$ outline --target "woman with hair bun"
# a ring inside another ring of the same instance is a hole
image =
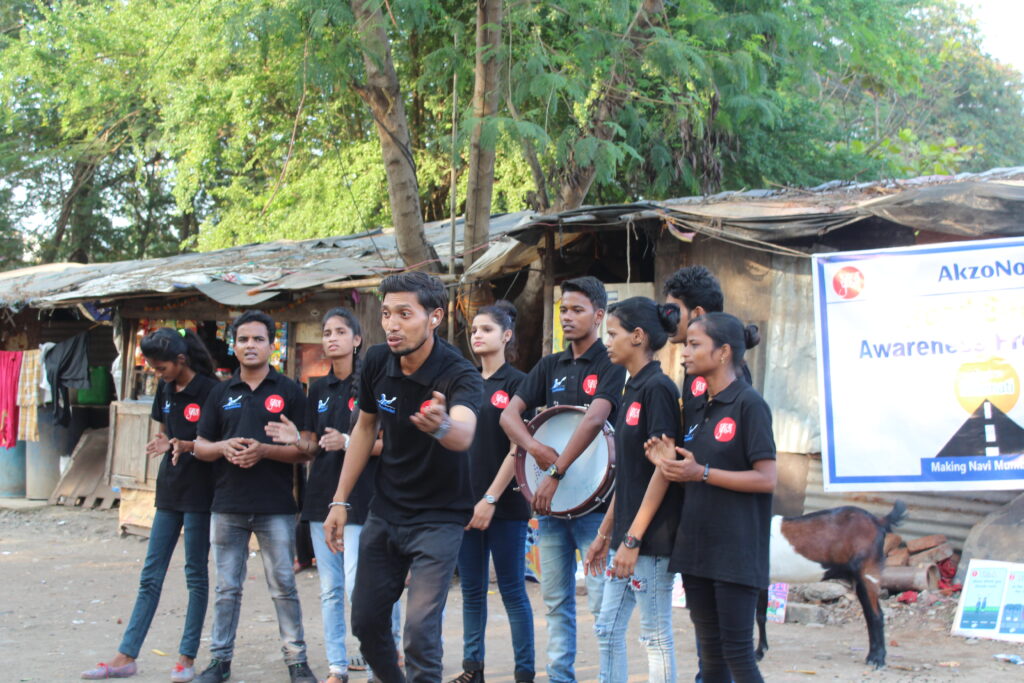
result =
[[[162,457],[157,478],[154,516],[136,602],[117,655],[80,675],[84,679],[126,678],[138,673],[136,660],[155,614],[170,560],[181,532],[184,527],[185,573],[189,596],[178,660],[170,674],[172,683],[186,683],[195,677],[194,664],[208,602],[208,558],[210,546],[210,512],[214,484],[211,463],[196,460],[192,450],[202,409],[208,393],[217,383],[210,354],[194,332],[160,328],[146,335],[140,342],[140,348],[147,363],[160,377],[150,417],[164,426],[145,447],[149,457]]]
[[[648,651],[648,681],[659,683],[676,681],[671,599],[674,574],[668,568],[680,511],[679,493],[645,456],[644,445],[649,438],[663,439],[665,444],[674,444],[679,432],[679,392],[673,381],[666,376],[653,356],[674,334],[679,321],[679,308],[673,304],[659,305],[646,297],[632,297],[610,307],[607,320],[608,354],[611,361],[629,372],[615,426],[616,475],[614,498],[584,561],[586,570],[596,575],[607,567],[601,610],[595,628],[600,648],[599,681],[617,683],[628,679],[626,631],[633,609],[639,605],[642,641]],[[615,548],[608,562],[609,548]]]
[[[708,400],[689,403],[684,414],[684,447],[675,447],[668,439],[652,438],[647,443],[648,455],[668,481],[684,482],[683,506],[669,570],[682,573],[688,606],[700,647],[700,668],[705,683],[762,682],[752,643],[754,617],[759,591],[767,588],[772,497],[776,482],[775,448],[769,407],[755,389],[739,378],[745,351],[759,342],[756,326],[744,326],[736,317],[723,313],[708,313],[689,322],[683,356],[687,374],[706,378]]]
[[[465,531],[458,558],[458,566],[463,598],[464,653],[463,672],[452,683],[483,683],[485,626],[487,621],[488,557],[493,556],[498,586],[510,624],[515,664],[514,681],[533,682],[535,673],[533,613],[525,587],[525,544],[530,508],[524,497],[513,489],[514,461],[508,437],[499,425],[500,416],[526,374],[506,362],[513,356],[516,310],[511,303],[501,300],[478,310],[471,327],[471,345],[482,366],[484,389],[474,440],[469,452],[471,486],[476,502],[473,516]]]

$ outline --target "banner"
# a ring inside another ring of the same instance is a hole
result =
[[[1020,400],[1020,378],[1024,370],[1024,237],[814,256],[813,265],[825,490],[888,490],[911,491],[1024,489],[1024,405]]]
[[[951,632],[955,635],[1024,642],[1024,564],[972,559],[969,564]]]

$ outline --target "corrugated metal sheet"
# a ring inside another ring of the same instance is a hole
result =
[[[957,549],[962,549],[965,540],[972,527],[987,516],[1020,495],[1020,491],[985,491],[918,493],[896,492],[824,492],[823,485],[821,458],[816,456],[807,456],[812,458],[808,471],[804,512],[811,512],[843,505],[856,505],[876,514],[886,514],[898,498],[908,505],[909,516],[897,532],[906,538],[914,538],[934,534],[945,534]]]
[[[777,449],[782,452],[799,453],[820,453],[820,430],[816,359],[816,340],[810,260],[774,255],[772,259],[771,310],[763,336],[765,363],[763,395],[772,410],[774,431]]]

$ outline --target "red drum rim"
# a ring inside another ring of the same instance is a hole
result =
[[[596,491],[585,502],[570,509],[551,513],[550,517],[569,519],[580,517],[596,509],[605,502],[614,484],[616,464],[615,462],[614,429],[606,420],[601,431],[595,438],[606,438],[608,454],[608,467]],[[532,507],[533,495],[526,474],[526,461],[527,451],[518,445],[515,451],[515,475],[520,492]],[[586,413],[587,409],[580,406],[560,405],[547,408],[533,418],[527,425],[530,435],[534,434],[544,424],[557,415],[568,412]]]

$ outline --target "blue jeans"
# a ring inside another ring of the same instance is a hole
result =
[[[323,529],[323,523],[311,521],[309,527],[321,588],[320,594],[325,647],[330,673],[345,674],[348,670],[348,658],[345,644],[346,634],[346,623],[344,607],[344,598],[351,595],[355,580],[355,559],[358,555],[358,540],[362,525],[345,525],[345,553],[333,553],[327,545]],[[396,644],[400,643],[400,603],[396,603],[392,615],[392,625],[396,640]]]
[[[487,592],[489,580],[489,554],[493,556],[499,591],[509,620],[514,654],[516,680],[533,680],[535,669],[533,614],[525,586],[525,545],[527,520],[493,519],[487,531],[467,530],[464,534],[458,558],[458,566],[463,598],[464,656],[463,668],[466,672],[484,669],[485,631],[487,619]]]
[[[179,648],[179,654],[192,658],[196,657],[208,601],[208,560],[210,544],[210,513],[187,513],[157,509],[154,515],[145,561],[140,577],[139,590],[131,617],[118,652],[133,658],[137,658],[157,608],[167,570],[180,533],[184,527],[185,569],[186,584],[189,596],[183,633]]]
[[[646,646],[649,672],[647,680],[653,683],[674,683],[676,676],[672,622],[672,590],[674,574],[668,571],[669,556],[640,556],[630,579],[619,579],[607,574],[601,613],[595,625],[600,651],[599,682],[604,683],[617,683],[628,680],[628,661],[626,645],[626,630],[635,605],[640,607],[641,634],[640,641]],[[608,558],[611,567],[612,553]]]
[[[231,660],[239,617],[251,535],[255,534],[258,540],[268,587],[275,606],[285,664],[290,665],[307,661],[300,605],[292,565],[295,541],[295,517],[291,514],[238,514],[213,512],[211,518],[211,538],[217,572],[216,595],[214,606],[214,619],[211,634],[211,656],[221,660]]]
[[[579,518],[570,520],[545,516],[539,517],[539,542],[542,596],[545,603],[548,629],[548,659],[547,672],[551,683],[571,683],[575,681],[574,660],[577,647],[576,636],[576,623],[575,576],[577,564],[577,550],[583,558],[598,531],[604,512],[593,512]],[[603,578],[587,575],[586,582],[590,612],[597,618],[600,614],[604,584]]]

